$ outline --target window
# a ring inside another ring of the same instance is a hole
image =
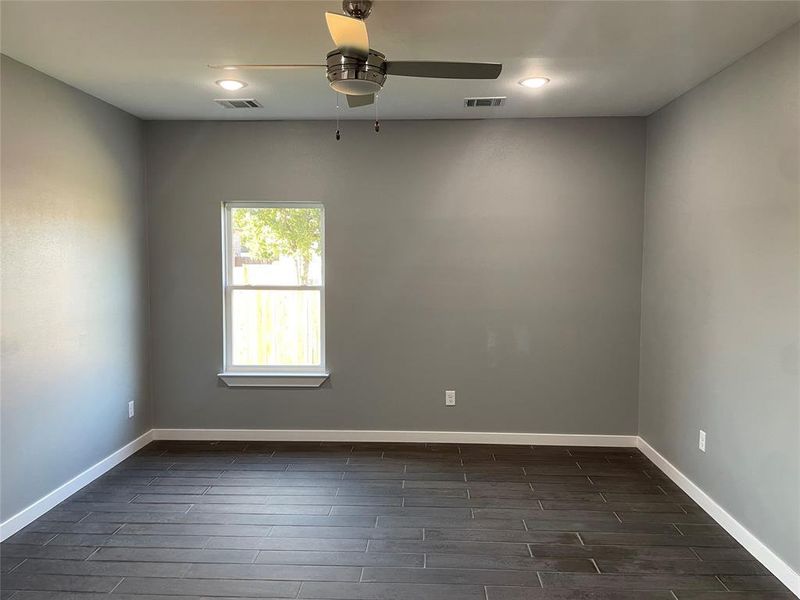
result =
[[[304,385],[322,384],[325,373],[324,300],[324,212],[322,204],[304,203],[225,203],[223,213],[225,372],[219,375],[230,385],[272,385],[251,382],[259,377],[288,376],[287,381],[279,381],[273,385],[296,385],[305,375],[313,377]]]

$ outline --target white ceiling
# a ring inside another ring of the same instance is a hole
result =
[[[645,1],[601,2],[401,1],[377,0],[367,23],[372,47],[385,53],[390,60],[466,60],[503,62],[503,72],[497,81],[435,80],[389,77],[379,103],[381,118],[444,118],[633,115],[647,115],[799,20],[800,1],[784,2],[758,1]],[[323,70],[239,72],[236,76],[250,84],[240,92],[224,92],[213,83],[222,75],[205,67],[210,63],[321,63],[332,46],[322,12],[342,10],[338,1],[155,1],[32,1],[6,0],[2,2],[2,52],[145,119],[328,119],[336,117],[335,95],[328,87]],[[224,97],[256,97],[265,107],[243,113],[218,107],[211,99]],[[508,96],[506,106],[494,109],[464,109],[464,96]],[[519,78],[546,74],[553,82],[543,89],[529,90],[516,85]],[[342,109],[342,118],[372,118],[374,108]]]

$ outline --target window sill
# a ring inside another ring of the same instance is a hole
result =
[[[330,373],[326,372],[306,373],[257,373],[223,372],[217,375],[228,387],[294,388],[318,388],[329,378]]]

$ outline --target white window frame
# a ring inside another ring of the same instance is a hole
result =
[[[223,328],[224,336],[223,359],[224,370],[218,375],[229,387],[319,387],[329,375],[326,369],[325,310],[325,212],[323,203],[311,202],[243,202],[238,201],[222,203],[222,278],[223,300]],[[319,285],[233,285],[233,272],[234,258],[232,250],[233,231],[231,208],[312,208],[321,210],[320,227],[321,280]],[[320,365],[288,365],[284,366],[262,365],[232,365],[232,295],[234,290],[318,290],[320,295]]]

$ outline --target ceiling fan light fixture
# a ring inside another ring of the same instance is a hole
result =
[[[502,70],[502,64],[481,62],[421,61],[387,61],[384,54],[370,47],[369,38],[364,20],[371,12],[373,0],[343,0],[344,15],[325,11],[325,18],[330,35],[336,47],[326,55],[326,64],[208,64],[210,68],[223,70],[325,68],[326,76],[332,90],[346,96],[348,107],[355,108],[374,104],[376,95],[381,91],[388,76],[440,79],[464,79],[493,80],[498,78]],[[227,91],[235,91],[247,86],[245,82],[232,79],[222,79],[215,83]]]
[[[381,85],[373,81],[362,79],[341,79],[332,81],[329,86],[337,92],[347,95],[367,95],[377,93],[381,90]]]
[[[220,87],[228,91],[235,91],[243,88],[247,86],[247,83],[237,80],[229,79],[217,80],[216,84]]]
[[[522,79],[518,82],[521,86],[534,89],[543,87],[549,83],[550,79],[546,77],[539,76]]]

